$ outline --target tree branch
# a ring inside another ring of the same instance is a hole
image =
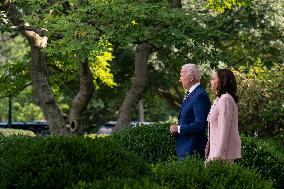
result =
[[[13,24],[14,25],[13,29],[17,30],[15,31],[19,31],[23,32],[24,35],[26,35],[25,31],[32,31],[42,37],[47,30],[45,29],[41,29],[32,27],[27,23],[26,23],[22,20],[22,16],[18,10],[17,9],[15,4],[8,0],[0,0],[0,10],[2,10],[4,11],[6,15]]]
[[[167,102],[175,111],[179,111],[181,102],[181,99],[171,94],[171,93],[160,88],[158,90],[159,95],[163,97]]]

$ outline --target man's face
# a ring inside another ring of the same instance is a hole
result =
[[[180,75],[180,79],[179,80],[182,84],[183,88],[187,90],[191,87],[193,82],[193,78],[186,69],[181,69]]]

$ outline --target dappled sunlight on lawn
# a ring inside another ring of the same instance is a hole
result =
[[[28,130],[16,129],[9,129],[5,128],[5,129],[0,128],[0,135],[8,136],[15,135],[31,136],[35,136],[37,135],[33,132]]]

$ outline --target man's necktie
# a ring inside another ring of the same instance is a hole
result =
[[[189,92],[188,90],[186,94],[184,97],[183,101],[188,97],[190,93]]]

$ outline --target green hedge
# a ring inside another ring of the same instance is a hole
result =
[[[241,165],[251,168],[255,170],[268,179],[269,178],[273,180],[274,182],[274,187],[277,188],[283,188],[284,184],[284,164],[283,157],[280,157],[277,152],[276,152],[270,147],[268,143],[253,138],[247,137],[243,137],[241,138],[242,144],[242,158],[237,162]]]
[[[88,183],[80,181],[80,182],[69,189],[77,189],[133,189],[131,188],[138,189],[169,189],[169,187],[160,185],[159,184],[152,181],[148,178],[132,179],[134,178],[127,178],[113,177],[115,178],[111,178],[103,180],[95,180],[94,182]]]
[[[211,164],[206,168],[201,160],[193,159],[187,159],[184,161],[176,161],[174,146],[174,141],[169,132],[167,124],[157,124],[150,126],[144,126],[126,129],[108,137],[94,139],[81,137],[36,137],[14,136],[4,137],[0,135],[0,188],[72,188],[76,189],[91,188],[272,188],[271,182],[265,181],[253,171],[249,170],[255,170],[259,173],[266,179],[272,179],[276,188],[283,186],[283,179],[284,169],[283,158],[278,157],[274,152],[267,144],[252,138],[242,137],[242,153],[243,157],[235,166],[224,165],[217,162]]]
[[[252,189],[250,188],[259,189],[265,189],[272,188],[272,182],[264,180],[252,170],[249,170],[237,165],[231,166],[227,164],[223,164],[219,162],[214,162],[205,167],[203,161],[193,158],[188,158],[181,162],[174,161],[167,163],[159,163],[153,167],[153,177],[156,182],[157,183],[168,186],[170,188],[180,189],[189,188],[193,189],[208,188],[213,188],[211,189],[220,188],[227,188]]]
[[[121,131],[111,136],[111,139],[123,147],[125,150],[137,153],[140,156],[144,158],[147,163],[156,163],[160,161],[165,161],[174,156],[175,156],[174,144],[174,140],[171,136],[169,132],[169,124],[155,124],[153,125],[136,127],[134,128],[128,128]],[[264,142],[253,138],[247,137],[242,137],[242,158],[237,162],[242,166],[253,169],[260,173],[264,178],[274,180],[274,187],[278,188],[282,188],[284,185],[284,165],[283,158],[276,155],[277,153]]]
[[[110,136],[111,140],[115,141],[117,143],[127,151],[135,152],[136,153],[149,163],[155,163],[161,161],[166,161],[170,157],[176,155],[174,145],[175,147],[175,142],[174,138],[170,134],[168,124],[153,124],[151,125],[143,125],[135,127],[124,129]]]
[[[106,189],[104,188],[113,189],[123,188],[148,189],[184,189],[188,188],[192,189],[209,188],[207,189],[226,188],[249,189],[253,188],[256,189],[272,189],[272,182],[263,180],[262,178],[253,171],[244,168],[240,166],[232,166],[215,162],[205,168],[203,161],[192,158],[181,162],[176,160],[167,162],[161,162],[156,165],[152,164],[152,172],[139,179],[126,178],[112,178],[104,180],[96,181],[92,183],[80,182],[71,189]]]
[[[119,146],[109,141],[102,139],[94,139],[79,137],[49,137],[45,138],[37,137],[15,137],[0,137],[0,188],[63,188],[79,182],[81,180],[91,182],[95,179],[100,180],[104,180],[110,177],[116,176],[117,177],[121,176],[134,178],[138,178],[142,175],[146,174],[147,170],[143,160],[135,154],[123,151]]]

